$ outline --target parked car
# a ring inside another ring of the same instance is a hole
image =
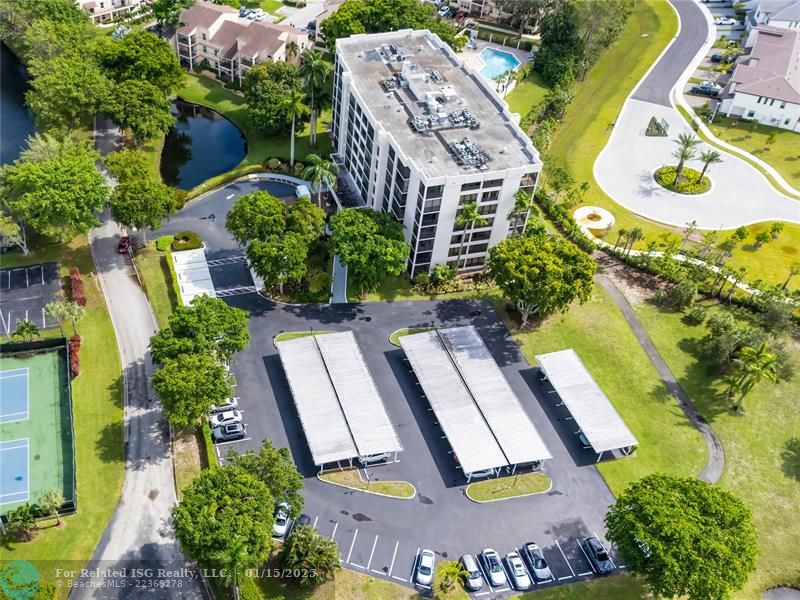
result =
[[[280,538],[284,537],[287,531],[289,522],[289,507],[287,503],[283,502],[277,505],[275,512],[275,522],[273,526],[273,536]]]
[[[234,410],[238,408],[238,397],[229,397],[225,402],[218,405],[212,405],[209,411],[210,415],[211,414],[219,413]]]
[[[714,63],[725,63],[725,64],[733,62],[733,57],[729,55],[716,53],[711,55],[710,61]]]
[[[130,247],[130,240],[131,242],[129,235],[121,237],[117,247],[117,252],[120,254],[128,254]]]
[[[243,418],[241,411],[237,410],[230,410],[224,412],[211,414],[209,418],[209,422],[212,428],[242,422]]]
[[[592,446],[585,434],[581,431],[578,432],[578,437],[579,441],[584,449],[588,449],[593,447]]]
[[[451,11],[449,7],[449,6],[444,5],[446,6],[442,6],[438,11],[438,14],[443,17],[447,18],[451,16]]]
[[[464,587],[469,591],[479,591],[482,587],[483,581],[476,559],[470,554],[462,556],[460,560],[462,567],[466,573],[463,578]]]
[[[723,17],[718,17],[714,19],[714,24],[718,26],[733,26],[737,24],[737,20],[731,17],[727,17],[721,16]]]
[[[415,573],[415,582],[424,586],[431,586],[433,579],[433,571],[435,559],[434,553],[430,550],[425,549],[419,554],[417,561],[417,565]]]
[[[522,560],[517,552],[513,551],[506,554],[506,562],[512,581],[513,587],[517,590],[523,591],[529,589],[532,584],[531,580]]]
[[[392,454],[387,452],[388,453],[384,453],[358,457],[359,462],[364,466],[367,466],[384,462],[388,461],[391,458]]]
[[[596,570],[600,574],[609,574],[614,570],[614,566],[606,550],[598,538],[594,537],[585,538],[583,545],[587,555]]]
[[[691,86],[691,92],[695,94],[701,95],[705,95],[715,97],[722,91],[722,87],[713,82],[707,81],[702,83]]]
[[[497,587],[507,584],[507,578],[498,554],[494,549],[488,548],[482,551],[480,558],[483,563],[484,568],[489,580],[490,585]]]
[[[242,439],[246,436],[246,427],[241,423],[234,423],[232,424],[226,425],[219,427],[213,428],[211,433],[213,442],[224,442]]]
[[[535,542],[528,542],[521,548],[521,553],[528,565],[530,571],[534,579],[538,581],[549,580],[553,578],[552,574],[541,550]]]

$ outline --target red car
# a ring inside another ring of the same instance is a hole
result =
[[[130,247],[130,236],[123,236],[120,240],[116,251],[120,254],[128,254]]]

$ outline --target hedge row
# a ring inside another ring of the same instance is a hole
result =
[[[72,301],[83,307],[85,307],[87,303],[84,286],[79,269],[76,267],[70,267],[69,272],[71,297]]]
[[[202,431],[202,436],[207,468],[218,466],[218,461],[211,435],[211,431],[210,426],[207,420],[204,419],[200,427]]]
[[[584,251],[590,254],[594,252],[598,246],[586,237],[586,236],[566,209],[546,196],[545,192],[538,190],[535,195],[535,201],[541,208],[547,217],[560,229],[563,234]]]
[[[81,337],[75,333],[69,340],[69,368],[71,376],[74,380],[80,373],[80,360],[79,355],[81,344]]]

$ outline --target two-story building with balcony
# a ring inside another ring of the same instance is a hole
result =
[[[88,15],[94,24],[107,24],[121,17],[131,13],[139,11],[144,0],[76,0],[76,4]]]

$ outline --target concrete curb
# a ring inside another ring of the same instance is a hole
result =
[[[359,488],[328,480],[322,479],[322,474],[317,474],[317,479],[324,483],[351,490],[370,494],[396,500],[413,500],[417,495],[417,491],[415,486],[409,482],[399,482],[408,484],[414,490],[413,495],[406,497],[396,496]],[[385,483],[397,483],[397,481],[393,481],[391,482],[382,482]],[[359,472],[359,479],[361,476]]]
[[[469,488],[473,485],[484,482],[477,482],[469,484],[465,489],[465,496],[472,502],[480,504],[487,504],[504,501],[544,494],[549,492],[552,490],[553,484],[552,478],[542,473],[539,473],[548,479],[550,483],[547,489],[540,492],[534,492],[489,500],[478,500],[469,495]]]

